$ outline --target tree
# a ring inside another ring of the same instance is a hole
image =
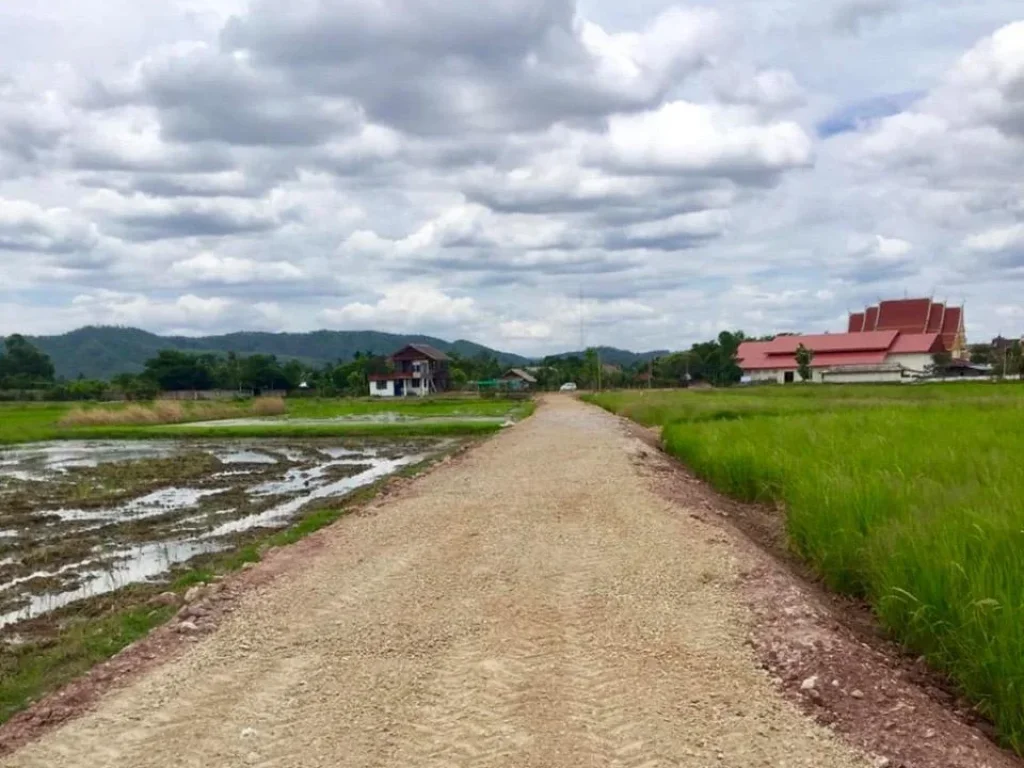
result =
[[[970,357],[970,362],[974,364],[986,365],[992,363],[993,350],[990,344],[977,344],[971,346],[969,351]]]
[[[951,363],[953,358],[950,352],[944,350],[935,353],[931,355],[932,362],[930,366],[931,372],[936,373],[944,374]]]
[[[153,381],[164,391],[201,390],[210,389],[214,383],[208,360],[204,361],[199,356],[175,350],[161,350],[157,355],[146,362],[144,376]]]
[[[814,357],[814,352],[806,347],[801,343],[798,347],[795,355],[798,368],[798,373],[803,381],[807,381],[811,379],[812,375],[811,364]]]
[[[450,379],[453,390],[462,390],[468,382],[467,374],[460,368],[452,368],[450,371]]]
[[[53,383],[55,376],[54,366],[50,358],[20,335],[15,334],[4,340],[4,354],[0,355],[0,387],[14,389],[34,389]]]
[[[288,389],[288,378],[275,356],[269,355],[256,354],[243,359],[241,380],[244,386],[256,390],[265,390]]]

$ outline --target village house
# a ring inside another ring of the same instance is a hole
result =
[[[369,377],[369,395],[376,397],[391,397],[424,396],[446,391],[449,387],[449,357],[435,348],[425,344],[409,344],[389,357],[393,371],[383,374],[374,374]]]
[[[537,379],[531,374],[524,369],[516,368],[512,368],[501,377],[501,380],[507,388],[517,390],[532,390],[537,384]]]
[[[910,381],[926,375],[933,365],[936,355],[948,355],[955,360],[966,358],[967,350],[963,308],[950,308],[926,298],[886,301],[850,316],[847,333],[780,336],[768,342],[744,342],[738,349],[738,364],[749,381],[788,383],[800,381],[795,353],[801,345],[812,352],[811,381],[819,383],[877,383]]]

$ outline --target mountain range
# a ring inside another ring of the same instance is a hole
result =
[[[107,379],[120,373],[137,373],[143,370],[145,361],[154,357],[162,348],[201,353],[271,354],[283,359],[297,359],[312,366],[349,360],[358,352],[387,355],[409,343],[428,344],[444,352],[470,357],[482,354],[495,357],[502,366],[511,367],[529,365],[534,359],[493,349],[467,340],[448,341],[425,335],[394,334],[375,331],[318,331],[303,333],[242,332],[205,337],[161,336],[137,328],[89,326],[60,335],[25,337],[33,344],[50,356],[60,377],[73,378]],[[602,363],[625,366],[665,354],[661,352],[636,353],[608,347],[600,347]],[[568,352],[558,356],[582,355],[582,352]]]

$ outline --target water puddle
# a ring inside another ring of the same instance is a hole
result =
[[[208,536],[217,537],[261,527],[279,527],[294,516],[299,510],[315,501],[343,496],[393,473],[402,467],[425,460],[426,456],[410,456],[400,459],[379,461],[363,472],[334,482],[325,483],[256,515],[233,520],[214,529]]]
[[[268,454],[252,450],[241,450],[228,453],[213,454],[224,464],[230,465],[235,464],[274,464],[278,463],[278,459]]]
[[[226,488],[203,490],[188,488],[166,488],[128,502],[120,507],[112,509],[56,509],[48,513],[58,515],[64,521],[125,520],[139,520],[165,514],[171,511],[194,508],[203,498],[226,492]]]
[[[35,578],[50,577],[74,571],[79,572],[79,585],[73,589],[30,596],[25,606],[0,616],[0,628],[43,615],[81,600],[109,593],[131,584],[143,582],[166,573],[176,564],[184,563],[199,555],[225,550],[231,545],[227,542],[182,540],[147,544],[117,552],[98,569],[96,559],[66,566],[51,574],[38,574],[0,587],[1,592],[18,583],[25,583]]]
[[[127,443],[108,441],[38,444],[0,451],[0,482],[16,493],[5,496],[0,509],[0,535],[5,582],[0,585],[0,627],[5,627],[132,584],[166,578],[171,570],[197,556],[236,548],[253,530],[285,528],[301,516],[450,447],[452,440],[410,440],[268,439],[260,440],[191,440]]]
[[[149,442],[139,441],[62,441],[32,444],[4,450],[0,456],[0,477],[28,480],[46,480],[55,472],[65,472],[69,469],[95,467],[102,463],[110,463],[173,456],[175,447],[159,441]]]

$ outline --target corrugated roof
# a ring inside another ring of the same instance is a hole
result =
[[[745,371],[754,370],[796,370],[798,366],[794,355],[780,354],[767,354],[767,349],[772,342],[746,342],[740,346],[738,354],[740,367]],[[826,368],[851,365],[876,365],[884,363],[888,353],[886,349],[880,350],[843,352],[828,352],[816,353],[811,363],[811,368]]]
[[[511,376],[515,376],[526,382],[533,384],[537,383],[536,378],[526,371],[518,368],[512,368],[505,375],[505,379]]]
[[[939,334],[900,334],[889,351],[892,354],[934,353],[942,350],[943,346]]]
[[[898,331],[875,331],[877,332],[786,336],[781,336],[767,343],[766,355],[793,355],[801,344],[817,354],[831,352],[884,351],[890,348],[898,335]]]
[[[392,355],[393,359],[398,357],[407,350],[411,349],[421,354],[430,359],[437,361],[446,361],[450,359],[449,357],[439,350],[429,345],[416,343],[407,345]]]

